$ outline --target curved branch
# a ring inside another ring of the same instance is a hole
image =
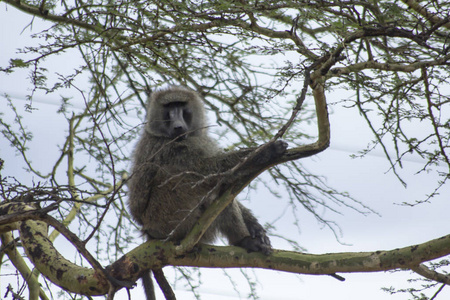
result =
[[[417,245],[392,250],[368,252],[346,253],[335,253],[318,255],[278,250],[268,257],[260,253],[247,253],[244,249],[237,247],[218,247],[205,245],[201,250],[199,254],[192,255],[190,254],[183,257],[167,257],[165,263],[172,265],[181,266],[218,267],[224,268],[237,267],[254,267],[303,274],[324,275],[335,273],[366,272],[375,272],[398,269],[412,269],[422,262],[432,260],[450,254],[450,234],[449,235]]]
[[[39,17],[43,19],[48,20],[59,23],[70,24],[74,25],[78,27],[99,32],[99,27],[74,19],[48,13],[48,11],[42,10],[42,8],[31,6],[26,4],[21,1],[11,0],[1,0],[6,3],[26,13]],[[100,30],[103,31],[105,30],[102,27]]]
[[[8,257],[13,265],[20,273],[27,284],[29,291],[29,300],[36,299],[39,297],[43,300],[48,300],[48,297],[40,286],[38,280],[31,270],[30,270],[21,254],[17,251],[14,240],[11,233],[7,233],[3,234],[0,234],[0,238],[3,246],[2,249]]]
[[[300,146],[295,148],[289,149],[285,156],[282,157],[278,163],[294,160],[301,158],[308,157],[321,152],[328,148],[330,143],[330,126],[327,105],[324,87],[324,80],[319,71],[316,71],[311,77],[311,84],[315,104],[318,130],[318,140],[314,143]]]
[[[8,221],[7,217],[12,216],[11,221],[18,222],[19,226],[20,237],[25,251],[28,257],[42,274],[55,284],[64,288],[69,291],[79,293],[81,288],[84,295],[104,295],[96,292],[106,287],[106,291],[110,286],[104,275],[103,269],[97,261],[87,251],[76,235],[71,232],[60,223],[41,210],[30,205],[19,202],[11,202],[0,205],[0,211],[6,215],[0,221]],[[86,258],[91,263],[95,269],[81,267],[65,259],[56,249],[48,237],[48,224],[52,225],[68,239]],[[43,220],[46,222],[40,221],[35,220]]]
[[[428,279],[442,283],[449,285],[450,285],[450,275],[447,275],[436,272],[428,268],[425,265],[421,264],[416,267],[412,268],[412,272],[413,271],[422,276]]]
[[[238,164],[231,169],[220,174],[216,174],[213,176],[220,176],[220,181],[216,184],[214,188],[209,191],[198,205],[199,207],[205,203],[211,203],[208,207],[202,214],[191,231],[181,242],[177,249],[177,254],[182,255],[187,252],[191,251],[194,246],[197,245],[201,238],[208,228],[217,217],[237,196],[244,188],[250,184],[253,179],[273,165],[282,157],[287,145],[284,145],[282,153],[274,153],[277,141],[273,140],[267,143],[262,145],[255,149],[245,149],[241,150],[243,154],[246,154],[245,158]],[[181,227],[185,225],[182,220],[177,226]],[[171,240],[170,236],[165,240]]]
[[[92,268],[81,267],[65,259],[56,249],[47,237],[47,224],[40,221],[24,221],[20,227],[20,233],[23,246],[28,257],[39,271],[49,280],[68,291],[88,295],[102,295],[106,294],[109,288],[109,284],[102,272],[97,271]]]
[[[380,70],[385,71],[390,71],[405,72],[409,73],[420,69],[426,67],[441,65],[448,65],[450,58],[450,54],[431,61],[421,61],[408,64],[385,63],[381,63],[376,61],[370,61],[353,64],[346,67],[338,67],[331,69],[329,73],[330,77],[338,77],[342,75],[359,72],[363,70],[370,69]]]
[[[301,274],[320,275],[327,275],[335,273],[366,272],[374,272],[398,269],[412,269],[422,262],[438,258],[450,254],[450,235],[421,244],[387,251],[349,253],[337,253],[316,255],[287,251],[276,250],[272,255],[266,256],[260,253],[247,253],[245,249],[231,246],[225,247],[206,245],[201,245],[198,252],[184,255],[174,255],[176,252],[175,245],[158,241],[147,242],[131,251],[112,265],[110,269],[112,276],[123,278],[130,274],[125,274],[123,270],[132,270],[136,273],[143,273],[149,268],[160,268],[165,265],[182,266],[192,266],[214,268],[239,268],[244,267],[261,268]]]
[[[327,275],[335,273],[364,272],[373,272],[397,269],[411,269],[425,274],[423,267],[417,268],[421,263],[450,254],[450,234],[443,237],[417,245],[386,251],[350,253],[337,253],[317,255],[287,251],[275,250],[273,254],[269,256],[258,253],[248,253],[245,249],[231,246],[225,247],[206,245],[201,245],[198,252],[179,255],[175,244],[170,242],[154,241],[143,244],[131,251],[107,268],[109,275],[120,281],[134,282],[150,269],[158,269],[167,265],[180,266],[193,266],[215,268],[255,267],[301,274]],[[105,276],[100,272],[91,269],[78,266],[63,258],[47,237],[47,225],[40,221],[23,221],[21,227],[22,242],[28,256],[43,275],[56,284],[67,290],[86,295],[103,295],[109,292],[109,284]],[[34,218],[43,218],[41,215]]]
[[[429,21],[434,24],[438,24],[445,27],[445,28],[450,29],[450,18],[444,19],[439,18],[436,14],[432,13],[429,12],[425,7],[420,5],[417,1],[413,0],[402,0],[402,2],[406,4],[415,11],[421,15]]]

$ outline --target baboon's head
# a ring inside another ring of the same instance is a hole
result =
[[[147,108],[147,123],[146,128],[147,132],[155,136],[161,137],[165,137],[173,139],[182,140],[190,136],[202,135],[205,129],[205,122],[203,101],[199,95],[195,92],[183,87],[170,87],[170,88],[154,92],[150,96]]]

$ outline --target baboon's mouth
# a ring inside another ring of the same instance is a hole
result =
[[[187,138],[187,134],[185,132],[184,134],[174,137],[175,142],[180,142],[186,139]]]

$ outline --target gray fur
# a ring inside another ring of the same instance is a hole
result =
[[[165,239],[183,219],[185,223],[181,230],[177,229],[172,240],[179,241],[187,235],[208,204],[198,205],[206,194],[216,185],[218,178],[214,176],[205,177],[231,169],[247,155],[250,151],[223,152],[207,134],[203,101],[197,93],[182,87],[172,87],[165,90],[154,92],[150,97],[147,109],[147,122],[134,152],[132,171],[128,182],[129,194],[128,206],[132,215],[149,239]],[[224,210],[206,232],[200,242],[212,243],[219,233],[225,236],[231,245],[237,245],[245,248],[249,251],[260,251],[266,254],[271,253],[271,244],[263,228],[251,212],[235,199],[231,204]]]

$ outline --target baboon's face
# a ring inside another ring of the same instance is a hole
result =
[[[154,136],[174,139],[180,141],[192,136],[201,136],[205,134],[205,116],[203,104],[203,100],[194,92],[183,88],[171,88],[171,89],[154,92],[150,97],[147,109],[147,120],[146,131]]]
[[[163,124],[164,130],[167,134],[167,136],[174,139],[181,140],[185,139],[189,134],[189,130],[191,130],[192,120],[192,112],[187,103],[185,102],[172,102],[163,106]]]

